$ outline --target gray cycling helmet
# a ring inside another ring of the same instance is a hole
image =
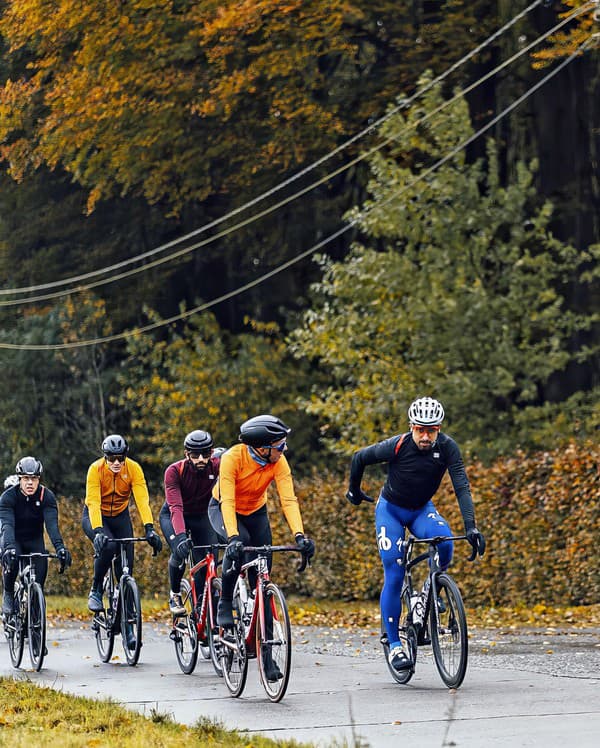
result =
[[[408,415],[410,423],[418,425],[441,425],[445,415],[443,407],[439,401],[430,397],[424,397],[415,400],[410,406],[408,410]]]
[[[241,442],[253,447],[260,447],[267,446],[286,437],[292,430],[282,421],[273,415],[265,414],[251,418],[241,425],[239,438]]]
[[[187,434],[184,441],[184,449],[191,451],[200,452],[212,448],[213,444],[213,439],[211,435],[208,431],[200,430],[195,430]]]
[[[219,458],[228,450],[224,447],[218,447],[213,449],[212,457],[215,458]]]
[[[108,436],[103,440],[101,448],[104,455],[127,455],[129,447],[127,440],[119,434],[113,434]]]
[[[7,476],[4,481],[4,488],[5,490],[10,488],[19,484],[19,476],[15,474],[14,474]]]
[[[41,477],[43,470],[43,465],[39,460],[32,456],[25,456],[18,461],[16,465],[15,472],[19,477],[26,476]]]

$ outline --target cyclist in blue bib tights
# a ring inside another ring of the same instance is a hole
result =
[[[470,560],[485,552],[485,539],[476,527],[474,510],[470,487],[458,445],[450,436],[440,432],[444,411],[442,403],[430,397],[416,399],[410,406],[408,412],[410,431],[384,440],[359,450],[353,456],[350,470],[349,489],[345,497],[356,506],[363,501],[374,502],[360,488],[365,466],[387,462],[387,477],[376,505],[375,517],[378,545],[384,571],[384,582],[380,598],[381,614],[390,644],[390,664],[397,670],[409,668],[413,664],[398,638],[398,629],[401,610],[401,592],[405,569],[397,563],[401,555],[400,544],[404,539],[406,527],[417,538],[452,535],[449,525],[438,512],[432,501],[445,473],[449,473],[461,512],[467,537],[473,549]],[[446,569],[450,564],[453,552],[453,543],[449,540],[438,545],[441,568]]]

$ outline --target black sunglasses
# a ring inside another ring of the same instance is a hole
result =
[[[207,458],[211,456],[212,452],[212,448],[208,448],[203,450],[198,451],[194,450],[188,450],[188,455],[192,458],[196,459],[200,457]]]
[[[106,453],[105,458],[108,462],[121,462],[121,463],[125,461],[126,457],[124,454],[107,454]]]

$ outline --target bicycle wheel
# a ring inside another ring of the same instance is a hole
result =
[[[248,657],[244,634],[244,625],[242,619],[242,609],[239,598],[235,594],[232,605],[234,624],[232,629],[225,629],[220,638],[221,658],[224,680],[232,696],[237,697],[242,693],[246,682],[248,665]]]
[[[174,616],[172,637],[174,642],[175,652],[180,668],[184,674],[191,674],[195,668],[198,656],[198,637],[196,615],[191,594],[191,587],[187,579],[182,579],[180,586],[180,592],[186,612],[184,616]]]
[[[468,649],[468,639],[466,615],[461,595],[457,585],[451,577],[443,572],[436,576],[436,584],[438,597],[437,601],[431,600],[430,611],[430,624],[433,653],[437,668],[442,679],[449,688],[457,688],[461,685],[467,669]]]
[[[29,588],[28,603],[28,644],[31,663],[34,670],[38,671],[41,669],[46,651],[46,608],[44,595],[41,586],[38,582],[32,582]]]
[[[92,628],[94,630],[97,648],[102,662],[109,662],[113,652],[115,634],[114,615],[112,605],[113,591],[111,580],[111,571],[109,570],[104,577],[102,598],[103,602],[103,610],[94,614]]]
[[[20,587],[15,586],[14,601],[14,606],[15,614],[7,617],[4,623],[8,646],[11,660],[13,667],[18,668],[20,665],[23,657],[25,633],[26,621],[25,607],[22,603]]]
[[[214,670],[219,677],[223,677],[223,669],[221,659],[221,647],[218,635],[218,627],[216,624],[216,615],[218,603],[221,595],[221,580],[218,578],[213,578],[211,582],[211,590],[212,606],[207,610],[206,621],[206,632],[210,653],[210,657]]]
[[[128,664],[132,666],[136,665],[138,661],[142,644],[142,622],[140,598],[138,588],[134,578],[130,576],[123,576],[120,581],[121,589],[121,632],[125,656]]]
[[[289,615],[284,595],[276,584],[269,582],[264,589],[265,617],[265,637],[263,641],[260,624],[256,628],[256,646],[260,677],[267,696],[272,702],[278,702],[283,698],[288,685],[291,669],[291,629]]]
[[[409,668],[398,670],[392,666],[389,660],[390,646],[389,640],[383,620],[382,619],[381,628],[382,633],[381,640],[383,648],[386,665],[394,680],[400,684],[407,684],[411,679],[414,674],[415,670],[417,654],[417,633],[415,628],[412,623],[410,612],[410,596],[409,591],[405,589],[402,595],[402,610],[398,634],[398,638],[402,643],[406,653],[412,658],[412,666]]]

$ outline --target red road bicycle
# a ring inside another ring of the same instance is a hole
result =
[[[296,546],[264,546],[244,546],[243,552],[258,553],[257,557],[241,566],[240,573],[234,589],[232,608],[234,621],[233,629],[219,629],[218,649],[225,682],[232,696],[239,697],[245,687],[249,659],[256,658],[258,662],[260,678],[269,700],[279,702],[286,692],[291,670],[291,627],[286,601],[281,589],[270,579],[268,565],[269,556],[274,552],[303,552]],[[256,568],[257,579],[254,591],[250,590],[247,579],[248,570]],[[309,559],[304,555],[297,571],[304,571]],[[279,676],[272,680],[268,677],[273,671],[274,666]]]
[[[195,670],[199,652],[205,660],[210,658],[217,675],[223,676],[222,667],[215,644],[217,637],[216,614],[218,601],[221,593],[221,581],[217,575],[217,569],[221,562],[217,560],[218,550],[226,548],[226,544],[215,544],[211,545],[193,546],[188,553],[188,579],[183,578],[179,587],[183,604],[186,610],[185,615],[173,616],[173,626],[170,636],[174,643],[177,660],[183,673],[190,674]],[[195,576],[201,568],[206,568],[206,577],[201,599],[196,589]],[[205,557],[195,564],[193,558],[193,551],[205,551]]]

